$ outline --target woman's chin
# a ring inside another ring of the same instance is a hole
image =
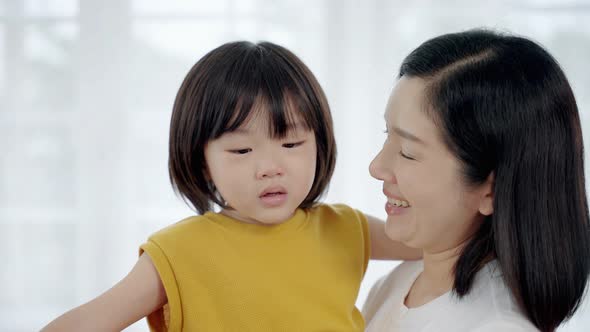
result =
[[[400,223],[398,218],[393,219],[391,215],[386,221],[385,228],[385,233],[391,240],[395,241],[400,242],[409,247],[416,248],[416,246],[412,245],[412,236],[410,236],[411,232],[408,228],[409,225]]]

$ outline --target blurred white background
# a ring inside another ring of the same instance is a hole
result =
[[[563,66],[576,94],[582,117],[586,146],[590,146],[590,69],[590,1],[538,0],[502,1],[439,1],[333,0],[307,1],[233,0],[199,1],[167,0],[0,0],[0,249],[2,264],[0,271],[0,331],[36,331],[59,314],[100,294],[126,275],[136,259],[138,247],[152,232],[194,213],[173,194],[167,175],[167,147],[169,118],[176,91],[189,68],[207,52],[225,42],[241,39],[254,41],[267,40],[286,46],[300,56],[318,77],[331,103],[339,148],[337,168],[326,201],[347,203],[365,212],[385,217],[380,183],[368,176],[368,164],[384,140],[383,111],[402,57],[429,37],[483,25],[528,36],[545,45]],[[357,302],[361,307],[373,282],[398,262],[371,262]],[[571,322],[559,331],[589,331],[590,309],[586,303]],[[144,319],[126,331],[147,331]]]

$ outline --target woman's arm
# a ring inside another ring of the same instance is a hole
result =
[[[385,223],[381,220],[375,217],[365,214],[368,221],[371,244],[371,259],[382,260],[417,260],[422,258],[422,250],[408,247],[400,242],[391,240],[385,233]]]
[[[163,286],[158,273],[148,255],[142,254],[136,264],[126,277],[106,292],[89,302],[67,312],[56,319],[43,328],[41,332],[62,331],[120,331],[164,305],[167,300]]]

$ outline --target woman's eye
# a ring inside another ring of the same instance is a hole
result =
[[[403,153],[404,152],[400,150],[399,154],[404,158],[410,160],[415,160],[415,159]]]
[[[239,155],[245,154],[252,151],[252,149],[248,148],[244,148],[246,149],[241,149],[229,150],[230,153],[239,154],[241,154]]]
[[[288,148],[293,148],[301,145],[305,142],[303,141],[299,142],[291,143],[286,143],[282,145],[283,147]]]

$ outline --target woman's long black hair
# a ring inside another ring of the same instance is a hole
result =
[[[588,207],[585,188],[582,133],[577,105],[570,85],[555,59],[539,45],[525,38],[478,29],[436,37],[423,43],[404,60],[398,76],[419,77],[427,81],[428,113],[438,126],[447,145],[462,164],[465,182],[469,185],[481,184],[492,174],[494,178],[494,210],[464,249],[455,267],[454,293],[463,297],[469,292],[476,272],[490,259],[497,258],[506,283],[527,316],[541,331],[553,331],[576,311],[584,295],[590,269],[590,247]]]

